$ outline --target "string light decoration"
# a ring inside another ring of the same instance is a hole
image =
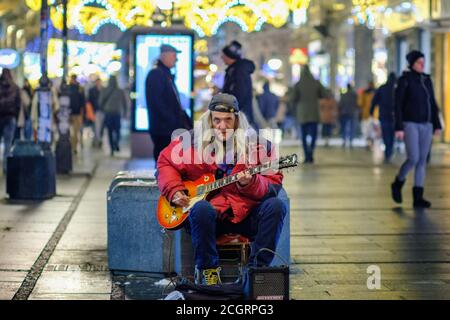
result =
[[[229,22],[236,23],[244,31],[248,32],[259,31],[265,22],[278,28],[284,25],[288,20],[291,12],[295,13],[299,10],[306,11],[311,0],[287,0],[283,1],[267,0],[175,0],[70,0],[68,4],[68,28],[75,28],[81,33],[94,34],[106,23],[114,24],[123,31],[137,25],[142,26],[151,26],[158,22],[163,26],[169,27],[173,21],[182,21],[189,28],[195,30],[200,37],[211,36],[215,34],[222,24]],[[56,29],[62,29],[63,11],[61,4],[57,4],[55,0],[48,0],[51,10],[51,19]],[[41,0],[26,0],[27,6],[33,10],[40,10]]]
[[[370,28],[374,28],[376,26],[381,24],[382,20],[382,14],[385,10],[388,0],[352,0],[352,19],[354,24],[359,25],[366,25]]]

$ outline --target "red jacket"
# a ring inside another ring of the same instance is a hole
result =
[[[243,188],[237,183],[230,184],[220,189],[220,192],[214,192],[207,197],[207,199],[217,211],[219,219],[226,219],[229,217],[222,214],[231,207],[234,216],[229,220],[234,223],[238,223],[245,219],[253,208],[269,193],[281,187],[283,176],[281,172],[268,175],[258,174],[254,175],[250,183]],[[206,173],[215,174],[218,167],[215,163],[211,164],[204,163],[196,164],[192,160],[187,165],[186,163],[176,164],[171,157],[174,148],[179,148],[180,154],[189,155],[191,160],[198,156],[192,145],[186,150],[182,150],[180,140],[174,140],[161,153],[157,162],[157,175],[158,185],[162,195],[171,201],[174,194],[178,191],[185,190],[183,182],[187,180],[194,181]],[[262,159],[258,159],[258,164],[264,163],[277,158],[274,151],[267,154],[266,149],[262,144],[258,144],[257,148],[250,151],[254,157],[258,152],[265,155]],[[235,174],[248,168],[245,164],[236,164],[230,174]]]

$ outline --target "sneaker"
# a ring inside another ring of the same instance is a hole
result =
[[[207,286],[211,285],[215,285],[222,284],[220,277],[221,266],[216,268],[213,268],[200,270],[196,268],[195,271],[195,282],[196,284],[207,285]]]

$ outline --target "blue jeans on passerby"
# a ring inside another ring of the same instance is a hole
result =
[[[249,262],[249,266],[253,266],[255,257],[261,248],[265,248],[275,251],[281,232],[283,225],[283,220],[286,214],[286,208],[281,200],[275,197],[272,197],[265,200],[255,207],[250,213],[248,217],[241,222],[236,224],[226,221],[217,220],[217,215],[216,211],[208,201],[203,200],[195,204],[190,212],[189,219],[189,227],[192,239],[192,243],[194,248],[195,264],[198,269],[204,269],[215,268],[219,266],[219,258],[216,246],[216,238],[221,235],[230,233],[239,234],[249,238],[252,242]],[[273,253],[266,251],[261,251],[257,256],[257,266],[269,266],[274,257]]]
[[[385,152],[384,150],[385,157],[385,161],[389,161],[392,157],[394,144],[395,134],[394,124],[393,121],[380,121],[381,124],[382,136],[385,147]]]
[[[340,117],[341,129],[341,133],[344,146],[348,138],[351,147],[354,135],[354,117],[350,115],[344,115]]]
[[[108,136],[112,155],[115,151],[119,151],[120,134],[121,126],[121,118],[120,114],[105,113],[105,115],[104,124],[108,131]]]
[[[303,147],[305,159],[306,162],[312,162],[314,161],[314,157],[313,157],[316,144],[317,135],[318,127],[318,123],[316,122],[309,122],[301,124],[301,128],[302,140]],[[308,142],[308,136],[312,139]]]
[[[16,119],[14,118],[3,118],[5,119],[0,119],[0,141],[1,141],[3,137],[4,144],[3,165],[3,172],[6,173],[6,161],[10,151],[14,138],[16,127]]]

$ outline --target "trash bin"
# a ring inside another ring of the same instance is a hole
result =
[[[55,159],[48,143],[41,142],[37,143],[30,141],[17,141],[12,148],[11,153],[7,158],[6,191],[10,199],[39,200],[53,198],[56,194],[56,170]]]

